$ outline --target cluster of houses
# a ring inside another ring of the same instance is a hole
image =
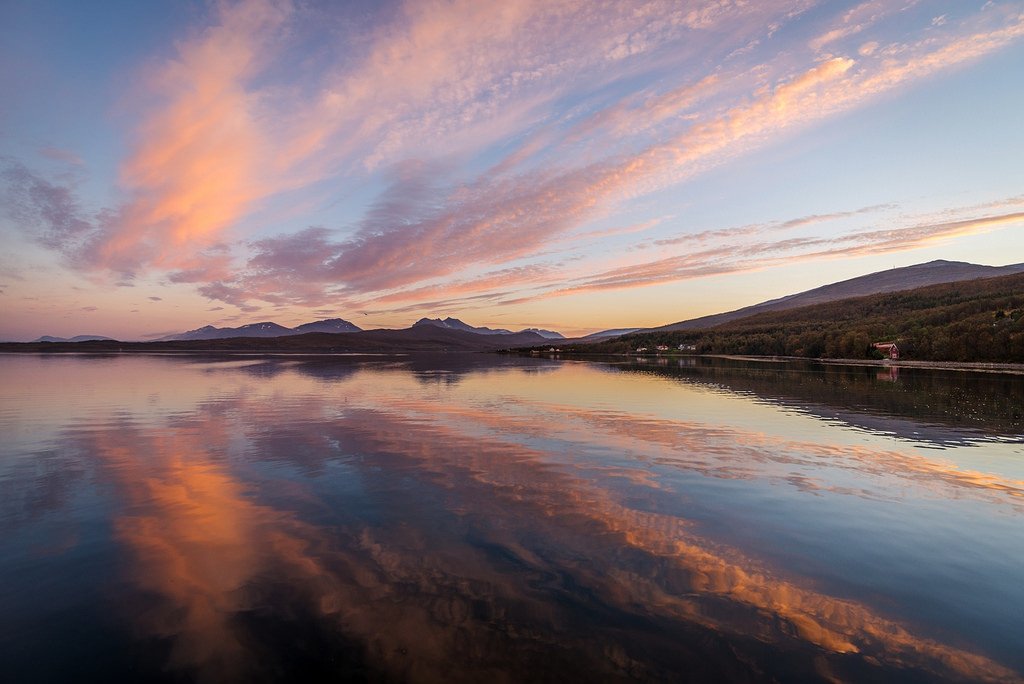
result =
[[[872,344],[873,348],[882,352],[889,360],[898,360],[900,357],[900,351],[896,342],[878,342]],[[684,344],[677,345],[676,351],[683,352],[696,352],[697,348],[696,344]],[[672,351],[668,345],[657,345],[653,351],[658,353]],[[640,354],[649,353],[651,350],[647,347],[642,346],[635,349],[635,353]],[[546,351],[549,353],[558,353],[563,350],[555,347],[551,347]],[[539,353],[536,349],[532,353]]]
[[[691,352],[696,351],[696,345],[692,344],[679,344],[677,348],[678,351],[687,351]],[[670,351],[670,347],[666,345],[660,345],[655,348],[655,352],[663,352]],[[645,353],[649,351],[649,348],[645,347],[639,347],[634,351],[637,353]]]
[[[900,351],[896,342],[878,342],[871,345],[876,349],[882,352],[889,360],[898,360],[900,357]],[[682,352],[695,352],[697,348],[695,344],[679,344],[676,350]],[[657,353],[670,351],[670,347],[666,345],[659,345],[653,350]],[[647,353],[651,350],[647,347],[642,346],[635,349],[635,353],[640,354]]]

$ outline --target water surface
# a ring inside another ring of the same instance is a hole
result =
[[[442,357],[302,358],[135,356],[0,356],[0,669],[5,680],[266,681],[652,681],[1021,681],[1024,665],[1024,376],[666,359],[624,365],[454,354]]]

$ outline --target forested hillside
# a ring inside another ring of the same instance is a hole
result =
[[[937,285],[884,294],[859,297],[783,311],[758,314],[705,330],[638,333],[591,345],[572,345],[569,350],[590,353],[627,353],[643,346],[653,351],[659,344],[676,350],[680,344],[695,346],[695,353],[797,356],[813,358],[882,358],[872,343],[896,341],[903,359],[972,362],[1024,362],[1024,273],[1001,277]]]

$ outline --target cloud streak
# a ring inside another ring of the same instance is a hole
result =
[[[896,228],[859,230],[836,237],[797,237],[786,240],[764,239],[743,244],[730,243],[680,255],[626,265],[596,274],[566,288],[555,289],[542,296],[565,296],[589,291],[640,287],[718,275],[763,269],[781,264],[804,260],[860,256],[910,250],[962,236],[980,234],[1015,224],[1024,224],[1024,211],[935,223],[911,224]],[[735,236],[748,237],[765,229],[741,230]]]
[[[157,101],[140,126],[134,151],[121,168],[122,183],[132,198],[111,217],[89,247],[89,259],[95,263],[121,272],[131,272],[146,264],[164,268],[187,268],[193,264],[192,254],[218,240],[222,232],[236,223],[256,200],[272,192],[259,172],[265,158],[266,134],[259,124],[258,98],[247,87],[266,61],[289,12],[287,4],[256,0],[244,3],[220,5],[216,23],[179,44],[176,57],[147,76]]]
[[[752,101],[728,109],[713,119],[695,124],[676,138],[650,146],[634,155],[615,158],[576,169],[497,179],[483,178],[478,184],[460,186],[438,207],[416,199],[424,192],[422,186],[408,180],[394,185],[371,212],[354,239],[333,245],[334,256],[303,272],[307,280],[320,280],[360,293],[407,286],[420,280],[447,276],[471,265],[505,263],[538,251],[553,240],[624,199],[654,191],[689,176],[794,127],[855,106],[903,82],[980,55],[1024,33],[1024,21],[1019,18],[1013,26],[987,34],[958,39],[936,48],[931,42],[917,46],[901,61],[887,60],[874,70],[849,58],[831,58],[796,76],[784,79]],[[561,292],[572,295],[583,290],[628,287],[745,269],[745,262],[716,263],[717,251],[711,250],[670,258],[627,273],[605,272]],[[849,211],[785,221],[779,229],[790,229],[855,215]],[[761,252],[785,253],[815,244],[813,239],[759,245]],[[285,249],[285,268],[272,271],[274,280],[289,282],[302,274],[289,266]],[[909,249],[922,245],[921,240],[886,239],[884,249]],[[278,261],[267,252],[257,257],[268,264]],[[383,211],[388,221],[383,223],[372,220]],[[861,212],[875,211],[883,207],[867,207]]]
[[[120,170],[121,202],[100,211],[85,210],[74,186],[51,182],[15,161],[3,174],[9,216],[80,271],[111,273],[121,283],[154,272],[220,302],[252,310],[263,305],[411,310],[420,305],[524,301],[530,297],[632,287],[766,266],[786,258],[828,257],[910,249],[1016,219],[980,216],[958,217],[963,226],[933,224],[838,238],[835,228],[893,208],[889,205],[817,213],[770,224],[691,230],[685,206],[654,206],[671,189],[830,117],[862,108],[879,97],[1001,49],[1024,36],[1024,15],[1007,4],[934,22],[911,1],[896,4],[871,1],[806,19],[808,3],[778,2],[631,3],[406,2],[388,12],[338,20],[329,12],[270,0],[218,3],[207,24],[177,41],[172,56],[144,69],[145,96],[132,100],[141,115]],[[359,197],[340,220],[311,198],[344,197],[347,185]],[[783,26],[796,36],[784,51],[767,48]],[[657,260],[639,261],[625,249],[636,245],[660,251]],[[731,246],[743,236],[758,237],[756,252]],[[347,42],[309,42],[333,31]],[[638,245],[628,235],[649,229],[650,238]]]

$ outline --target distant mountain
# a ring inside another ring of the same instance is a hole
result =
[[[155,341],[160,342],[221,339],[251,337],[263,338],[302,335],[313,333],[346,333],[367,332],[350,322],[340,318],[335,318],[302,324],[291,329],[272,322],[263,322],[244,325],[236,328],[228,327],[220,328],[209,325],[182,333],[162,337]],[[533,328],[515,332],[504,329],[494,329],[486,327],[475,327],[455,318],[450,317],[443,319],[422,318],[409,329],[425,327],[459,331],[482,335],[518,336],[524,334],[537,335],[544,339],[564,339],[560,333]],[[503,346],[509,343],[504,341],[498,344]]]
[[[564,335],[555,331],[536,328],[528,328],[515,332],[505,329],[494,329],[487,327],[474,327],[456,318],[448,317],[444,319],[436,318],[422,318],[414,323],[412,327],[423,326],[433,326],[446,329],[459,330],[485,335],[517,335],[525,333],[530,333],[538,335],[546,339],[565,339]]]
[[[304,324],[292,328],[293,334],[302,334],[316,332],[340,333],[357,332],[363,330],[351,322],[338,318],[332,318]]]
[[[80,335],[69,338],[65,338],[45,335],[32,341],[36,343],[41,342],[79,342],[101,340],[113,340],[109,337],[96,335]]]
[[[219,328],[209,325],[183,333],[171,335],[160,338],[155,341],[211,340],[244,337],[256,337],[261,338],[278,337],[318,332],[338,333],[357,332],[362,329],[353,324],[340,318],[324,320],[303,324],[294,328],[288,328],[273,322],[263,322],[248,324],[234,328],[230,327]]]
[[[642,329],[640,328],[621,328],[619,329],[611,329],[593,333],[577,339],[584,341],[588,341],[600,340],[619,336],[635,332]]]
[[[422,318],[412,325],[415,327],[428,325],[447,329],[460,330],[473,333],[487,335],[506,335],[513,334],[512,331],[505,329],[493,329],[486,327],[475,327],[465,323],[458,319],[449,317],[444,319],[437,318],[433,319],[427,318]]]
[[[545,338],[546,339],[566,339],[565,336],[558,332],[536,328],[525,328],[527,329],[520,330],[519,333],[533,333]]]
[[[998,267],[943,260],[935,261],[873,273],[731,311],[683,321],[644,330],[653,332],[712,328],[722,324],[764,312],[785,310],[836,301],[849,298],[907,290],[926,286],[988,278],[1024,272],[1024,263]]]
[[[295,334],[292,329],[268,321],[248,324],[235,328],[226,327],[222,328],[207,325],[197,329],[161,338],[158,341],[205,340],[241,337],[276,337]]]

